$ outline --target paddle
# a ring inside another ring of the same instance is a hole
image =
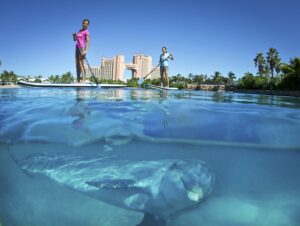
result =
[[[140,77],[138,81],[139,87],[149,75],[161,65],[161,63],[168,59],[171,55],[172,57],[172,54],[169,55],[169,56],[162,61],[151,71],[145,76],[141,78]]]
[[[86,57],[85,55],[84,58],[87,64],[89,69],[92,76],[92,78],[94,78],[96,85],[99,86],[99,84],[96,77],[95,76]],[[76,43],[78,44],[79,48],[79,50],[82,56],[83,56],[83,53],[81,45],[77,38],[77,33],[76,36]]]

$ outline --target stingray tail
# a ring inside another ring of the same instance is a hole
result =
[[[17,165],[19,165],[19,162],[16,156],[12,153],[10,148],[8,146],[7,150],[8,148],[8,153],[9,155],[16,164]]]

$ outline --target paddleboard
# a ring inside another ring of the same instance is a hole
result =
[[[147,88],[155,89],[160,90],[178,90],[178,88],[172,87],[164,87],[152,85],[147,85]]]
[[[19,81],[18,84],[24,86],[34,87],[57,88],[95,88],[99,87],[104,88],[119,88],[126,87],[126,85],[116,84],[98,84],[98,85],[94,83],[72,83],[68,84],[60,83],[37,83],[31,82]]]

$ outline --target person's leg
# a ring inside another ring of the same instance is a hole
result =
[[[84,58],[80,55],[79,61],[81,74],[82,78],[80,79],[84,82],[85,82],[86,74],[85,68],[84,65]]]
[[[164,79],[164,67],[160,67],[160,71],[161,83],[161,87],[163,87]]]
[[[80,65],[80,58],[79,60],[80,55],[79,51],[76,47],[75,62],[76,60],[76,69],[77,81],[79,84],[80,80],[80,76],[81,72]]]
[[[169,87],[169,83],[168,72],[168,67],[165,67],[165,77],[166,87]]]

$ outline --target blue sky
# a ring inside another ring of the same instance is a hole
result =
[[[208,1],[194,0],[175,1],[167,0],[153,0],[149,1],[139,0],[86,0],[82,1],[76,0],[1,0],[0,22],[2,27],[0,37],[0,57],[2,64],[0,71],[11,70],[20,75],[41,75],[46,76],[64,73],[70,71],[75,75],[74,52],[74,43],[72,39],[72,32],[77,31],[81,28],[82,19],[89,18],[91,22],[89,29],[91,37],[91,44],[88,59],[91,65],[99,65],[102,56],[110,57],[124,53],[126,62],[131,62],[134,54],[140,52],[153,57],[154,65],[156,65],[162,46],[167,46],[169,51],[174,54],[175,59],[170,65],[170,75],[179,74],[186,75],[190,73],[210,75],[219,70],[224,76],[231,70],[240,78],[246,71],[255,72],[253,59],[258,52],[266,53],[271,46],[278,50],[283,61],[287,62],[294,57],[300,57],[300,11],[300,0],[275,0],[271,1],[255,0],[212,0]]]

